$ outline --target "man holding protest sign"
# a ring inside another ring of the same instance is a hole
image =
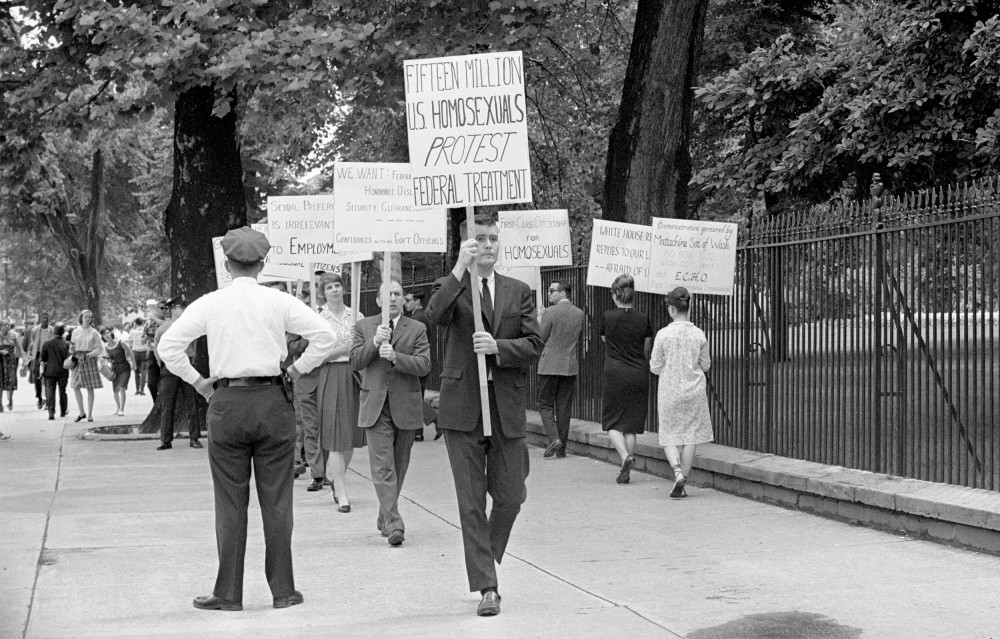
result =
[[[453,272],[435,282],[426,313],[431,322],[447,328],[442,375],[438,428],[443,429],[457,495],[470,591],[478,591],[483,595],[476,614],[489,617],[501,611],[495,562],[500,564],[515,520],[526,497],[525,481],[530,468],[525,436],[526,409],[525,368],[538,360],[542,347],[531,290],[525,283],[493,272],[499,251],[497,221],[485,216],[475,218],[472,231],[462,224],[460,250]],[[486,354],[492,435],[485,437],[479,395],[477,354]],[[484,332],[474,331],[473,295],[481,295]],[[480,281],[472,282],[468,269],[475,261]],[[492,496],[492,511],[486,516],[486,494]]]

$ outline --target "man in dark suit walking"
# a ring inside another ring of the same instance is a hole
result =
[[[364,318],[355,324],[353,345],[350,358],[352,367],[361,373],[361,387],[359,401],[359,426],[366,429],[372,479],[380,505],[377,528],[393,547],[403,544],[405,527],[398,508],[398,499],[406,474],[415,433],[423,429],[421,379],[430,369],[429,348],[425,326],[419,321],[402,316],[403,290],[400,283],[394,280],[389,282],[389,326],[381,326],[381,315]],[[381,306],[381,294],[377,299]]]
[[[543,457],[548,459],[565,458],[572,404],[576,391],[576,379],[579,371],[578,344],[585,314],[568,299],[572,289],[569,283],[556,280],[550,283],[548,290],[549,306],[544,312],[540,322],[541,336],[545,344],[538,366],[539,386],[539,411],[549,442]]]
[[[441,387],[438,427],[443,430],[456,489],[470,589],[483,595],[476,614],[489,617],[501,611],[495,562],[500,564],[515,520],[526,497],[525,481],[529,470],[528,453],[525,438],[526,406],[525,369],[537,360],[542,346],[530,287],[522,282],[493,272],[499,250],[498,228],[495,219],[477,216],[471,231],[462,225],[460,250],[453,272],[435,282],[426,315],[433,323],[447,328]],[[477,354],[486,354],[492,435],[485,437],[480,402]],[[484,332],[474,331],[473,294],[482,296]],[[468,268],[475,260],[480,281],[472,282]],[[488,516],[485,509],[487,493],[492,497],[492,508]]]

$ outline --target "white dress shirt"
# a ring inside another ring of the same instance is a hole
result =
[[[293,365],[298,372],[308,373],[325,360],[335,343],[329,324],[301,301],[286,293],[258,285],[253,277],[235,277],[231,286],[208,294],[194,301],[160,338],[157,352],[169,370],[188,383],[194,384],[201,376],[190,364],[184,350],[192,341],[206,334],[208,341],[210,376],[218,378],[269,377],[281,375],[280,363],[287,355],[286,332],[300,335],[309,341],[308,348]]]

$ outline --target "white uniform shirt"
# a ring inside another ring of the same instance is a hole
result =
[[[208,294],[194,301],[161,337],[157,352],[169,370],[188,383],[194,384],[201,376],[191,365],[184,351],[192,341],[206,334],[208,341],[210,376],[218,378],[269,377],[281,375],[280,363],[287,355],[286,332],[300,335],[309,341],[309,346],[293,366],[301,373],[307,373],[323,362],[336,343],[329,324],[302,302],[286,293],[258,285],[253,277],[237,277],[229,287]]]

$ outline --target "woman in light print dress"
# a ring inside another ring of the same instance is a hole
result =
[[[689,320],[690,296],[686,288],[678,287],[669,293],[666,301],[672,322],[658,332],[655,338],[650,359],[650,371],[659,376],[658,395],[659,441],[673,470],[675,482],[669,497],[676,498],[686,497],[685,485],[693,464],[697,444],[714,441],[707,396],[706,374],[711,364],[707,340],[703,332]]]

